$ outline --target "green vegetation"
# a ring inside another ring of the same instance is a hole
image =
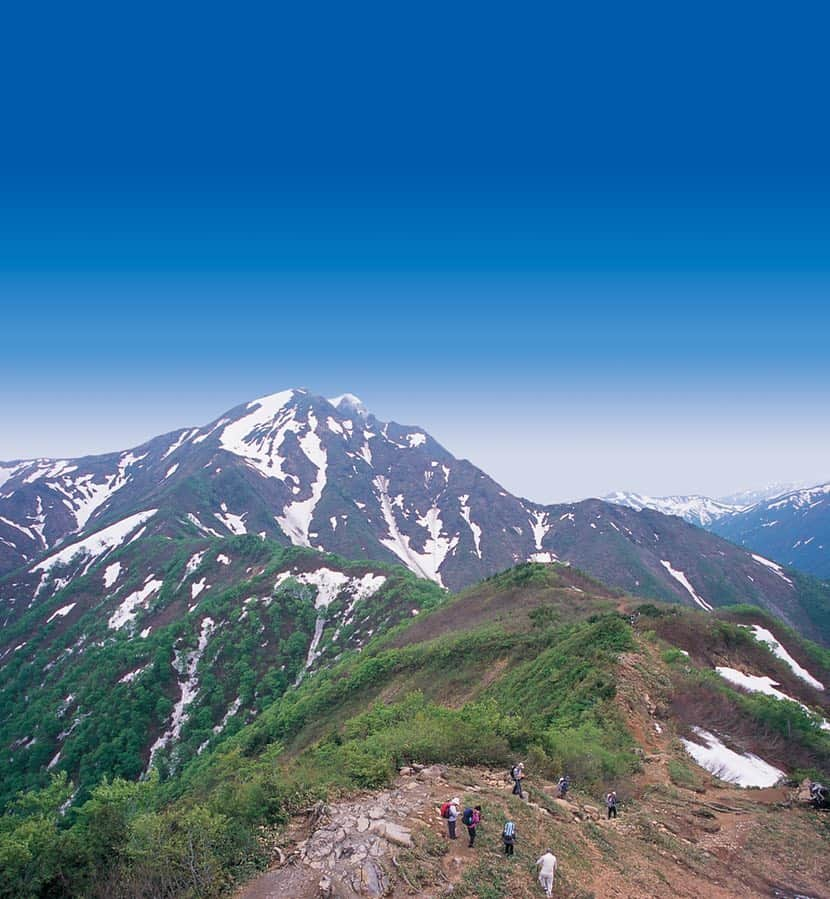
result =
[[[117,757],[81,766],[86,787],[65,815],[58,810],[75,788],[62,773],[9,806],[0,830],[5,895],[41,897],[56,891],[69,895],[105,895],[211,896],[262,862],[255,838],[258,826],[277,824],[318,798],[389,783],[399,765],[410,760],[505,768],[519,752],[542,771],[566,770],[586,788],[636,767],[633,744],[614,708],[616,655],[634,648],[630,624],[614,612],[565,623],[560,609],[537,611],[532,626],[519,629],[490,624],[395,648],[393,636],[377,641],[288,691],[298,657],[291,634],[304,633],[303,652],[314,620],[313,596],[301,583],[284,580],[268,605],[250,609],[241,622],[239,599],[253,591],[252,582],[211,597],[199,611],[230,622],[218,637],[179,747],[147,781],[103,777],[118,768]],[[129,652],[137,641],[115,641],[123,654],[110,664],[113,676],[132,665],[145,664],[154,688],[142,690],[147,721],[162,720],[169,712],[170,661],[174,646],[193,646],[195,631],[172,628]],[[210,730],[233,693],[250,698],[258,713],[251,725],[228,728],[222,739],[210,740]],[[276,659],[285,670],[259,672],[253,663],[262,632],[282,634]],[[403,581],[394,585],[402,603],[410,604],[421,585],[413,579],[412,592]],[[123,721],[114,713],[113,734],[129,720],[131,694],[124,690]],[[538,565],[518,573],[540,583]],[[429,589],[417,597],[422,608],[434,595]],[[417,853],[409,862],[412,876],[418,878]],[[194,750],[206,739],[210,742],[201,756]],[[178,558],[172,576],[178,576],[183,560]],[[416,852],[436,851],[424,844]],[[501,676],[484,678],[495,669]]]

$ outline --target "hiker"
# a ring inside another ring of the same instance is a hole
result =
[[[459,811],[460,799],[456,797],[451,800],[449,807],[447,816],[448,824],[449,839],[456,839],[456,823],[459,816]]]
[[[568,775],[566,774],[561,776],[558,782],[558,786],[559,794],[562,799],[565,799],[570,785],[570,781]]]
[[[553,886],[555,873],[557,866],[557,858],[548,847],[542,856],[537,860],[536,864],[540,869],[538,880],[540,884],[545,891],[547,897],[551,897]]]
[[[608,811],[607,816],[609,820],[613,817],[617,818],[617,796],[615,791],[612,790],[606,794],[606,804]]]
[[[481,819],[481,806],[478,805],[473,808],[466,808],[462,817],[462,821],[467,827],[469,838],[468,848],[473,848],[475,841],[477,827]]]
[[[525,776],[524,773],[524,765],[520,762],[511,768],[511,777],[514,782],[512,793],[521,797],[522,793],[522,785],[521,783]]]
[[[514,856],[514,847],[516,836],[516,829],[514,821],[507,821],[503,827],[502,838],[507,856]]]

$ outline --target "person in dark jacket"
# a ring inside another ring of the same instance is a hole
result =
[[[522,796],[522,781],[525,776],[523,763],[519,763],[514,765],[511,771],[511,776],[514,782],[514,786],[512,791],[513,795]]]
[[[606,796],[606,804],[608,812],[607,816],[608,819],[617,817],[617,797],[616,792],[612,790]]]
[[[481,820],[481,806],[478,805],[471,809],[470,822],[466,825],[468,830],[469,840],[468,848],[473,848],[475,842],[477,827]]]

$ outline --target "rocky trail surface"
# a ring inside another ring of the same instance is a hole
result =
[[[512,796],[505,774],[484,769],[449,769],[436,765],[419,770],[404,769],[390,789],[314,806],[274,838],[274,866],[239,891],[235,899],[351,899],[386,896],[431,899],[444,896],[523,899],[542,894],[535,877],[535,861],[549,845],[560,861],[553,895],[578,899],[593,897],[687,897],[697,899],[766,896],[782,899],[830,899],[829,815],[808,809],[791,789],[745,790],[727,787],[706,776],[694,790],[656,783],[649,770],[665,765],[662,754],[644,759],[643,771],[629,789],[622,787],[620,817],[607,822],[599,799],[573,790],[567,801],[557,798],[552,782],[530,776],[523,800]],[[481,804],[484,814],[474,849],[468,848],[466,830],[459,821],[457,840],[451,841],[439,812],[440,803],[458,795],[464,805]],[[508,817],[516,822],[518,834],[515,858],[505,858],[500,838],[502,824]]]

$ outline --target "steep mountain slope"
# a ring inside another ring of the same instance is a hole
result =
[[[739,545],[789,566],[822,578],[830,578],[830,483],[797,490],[760,503],[738,514],[718,520],[711,525],[712,531]]]
[[[651,509],[667,515],[674,515],[682,518],[688,522],[705,528],[722,518],[732,515],[743,510],[745,506],[725,503],[702,495],[683,495],[659,497],[654,497],[632,492],[618,491],[603,497],[605,501],[628,507],[638,511],[644,509]]]
[[[380,422],[348,394],[331,401],[292,389],[238,406],[207,426],[172,432],[124,453],[74,460],[41,460],[3,464],[4,491],[0,496],[0,562],[10,574],[0,585],[0,607],[5,622],[15,622],[27,607],[55,594],[121,545],[156,537],[178,539],[247,533],[352,558],[404,564],[418,575],[454,591],[527,559],[568,561],[625,590],[707,608],[738,601],[759,603],[815,639],[830,640],[830,588],[790,574],[674,518],[597,501],[545,506],[512,496],[468,461],[456,459],[420,428]]]
[[[253,863],[276,865],[262,888],[311,899],[322,880],[340,895],[437,895],[451,882],[454,895],[520,899],[534,895],[533,861],[550,844],[562,863],[558,894],[575,899],[612,885],[619,896],[823,895],[825,822],[808,809],[782,807],[787,795],[780,787],[741,792],[733,783],[762,784],[779,777],[830,774],[830,735],[821,722],[829,713],[830,656],[755,609],[711,613],[631,600],[566,566],[527,564],[490,578],[311,675],[260,707],[252,722],[185,759],[166,782],[104,783],[58,827],[56,810],[73,789],[61,780],[21,801],[0,828],[0,852],[7,861],[0,878],[21,896],[74,895],[215,895],[233,878],[250,878]],[[454,794],[483,806],[485,815],[476,851],[467,853],[448,842],[435,806]],[[510,761],[525,759],[530,803],[512,797],[504,776]],[[498,833],[506,816],[520,825],[515,864],[499,856]],[[618,822],[600,821],[601,795],[612,785],[623,802]],[[568,802],[553,797],[553,783],[566,770],[574,783]],[[408,782],[396,776],[411,763],[433,766]],[[23,850],[37,841],[37,863]]]
[[[1,800],[42,778],[44,770],[68,772],[84,791],[102,775],[136,777],[153,765],[169,771],[234,731],[318,666],[329,664],[345,651],[361,648],[374,635],[444,600],[441,589],[401,568],[347,561],[300,548],[284,548],[252,536],[171,541],[158,536],[127,543],[48,598],[40,599],[12,624],[0,630],[0,746],[4,749]]]

